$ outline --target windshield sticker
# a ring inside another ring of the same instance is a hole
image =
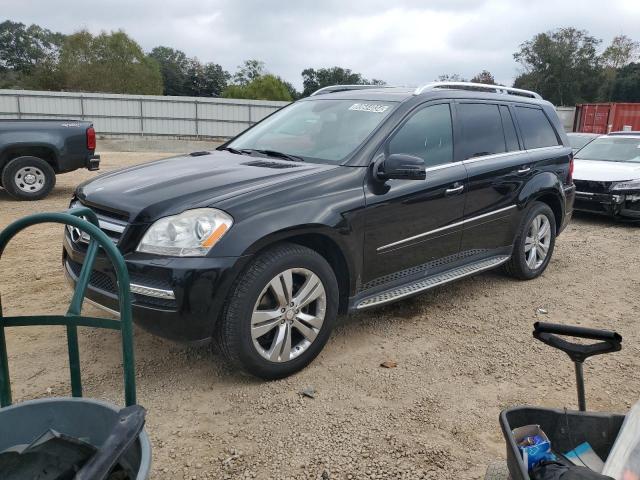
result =
[[[359,111],[375,113],[382,113],[386,111],[389,107],[388,105],[372,104],[359,103],[355,103],[348,109],[354,111]]]

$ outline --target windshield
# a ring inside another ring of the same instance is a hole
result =
[[[576,154],[576,158],[581,159],[597,160],[619,162],[631,162],[640,163],[640,137],[633,138],[617,137],[600,137],[587,145]]]
[[[308,161],[318,161],[324,163],[340,163],[356,149],[391,112],[395,104],[390,102],[318,99],[298,102],[277,112],[234,140],[229,146],[234,149],[269,150],[296,156]]]
[[[569,142],[571,147],[575,150],[579,149],[583,147],[588,143],[592,141],[596,137],[584,135],[568,135]]]

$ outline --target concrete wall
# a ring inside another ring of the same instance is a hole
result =
[[[0,90],[0,118],[15,118],[36,119],[41,118],[80,119],[92,121],[98,135],[124,137],[132,136],[145,136],[199,139],[229,139],[289,103],[284,102],[214,98],[86,93],[70,92],[53,92],[14,90]]]

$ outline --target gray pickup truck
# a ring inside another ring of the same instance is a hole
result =
[[[91,171],[99,169],[100,156],[94,154],[96,146],[96,134],[91,122],[74,120],[58,119],[54,120],[0,120],[0,184],[10,196],[22,200],[39,200],[48,195],[55,185],[57,174],[69,172],[81,168],[86,168]]]

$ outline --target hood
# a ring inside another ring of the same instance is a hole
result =
[[[234,154],[224,151],[215,151],[209,154],[196,156],[187,155],[151,162],[104,174],[79,186],[75,194],[83,203],[126,217],[133,222],[151,222],[161,217],[179,213],[187,209],[211,206],[235,196],[247,194],[302,177],[339,167],[331,165],[284,161],[278,159]]]
[[[609,182],[615,182],[636,179],[640,178],[640,163],[628,162],[617,162],[581,159],[575,159],[574,164],[574,171],[573,178],[577,180],[583,180]]]

